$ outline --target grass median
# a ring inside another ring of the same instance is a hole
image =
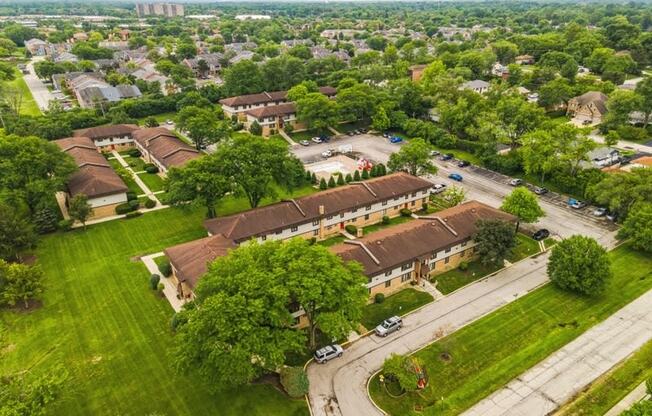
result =
[[[369,330],[373,329],[385,319],[395,315],[403,315],[420,307],[432,301],[433,297],[429,293],[411,288],[406,288],[390,296],[386,297],[382,303],[372,303],[365,306],[363,310],[362,324]]]
[[[542,287],[419,351],[416,356],[422,359],[430,379],[428,387],[418,393],[410,393],[398,398],[391,398],[385,391],[375,376],[370,383],[370,393],[375,402],[391,415],[404,415],[418,408],[427,414],[448,415],[459,414],[498,389],[618,310],[652,288],[652,258],[648,255],[635,251],[628,245],[623,245],[610,252],[614,276],[603,295],[591,298],[580,296],[563,291],[552,285]]]

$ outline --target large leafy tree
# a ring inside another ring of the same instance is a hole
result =
[[[496,111],[502,129],[511,147],[515,148],[523,135],[534,130],[541,124],[544,114],[543,110],[534,104],[526,101],[521,96],[512,95],[508,95],[501,98],[496,105]]]
[[[216,203],[231,190],[228,178],[223,173],[220,160],[214,153],[191,161],[182,168],[173,168],[168,172],[166,185],[168,190],[167,195],[171,204],[177,206],[184,206],[190,202],[203,206],[207,209],[207,218],[214,218],[216,215]]]
[[[236,192],[246,196],[252,209],[257,207],[263,198],[276,196],[276,185],[281,185],[290,189],[300,184],[305,177],[303,168],[299,160],[288,152],[287,146],[283,143],[264,139],[255,135],[235,138],[219,147],[215,154],[215,159],[220,166],[220,170],[234,187]]]
[[[482,263],[499,266],[503,264],[503,260],[510,254],[512,249],[516,244],[516,232],[513,226],[508,222],[500,220],[480,220],[476,222],[477,231],[473,237],[473,239],[476,244],[475,249],[479,256]]]
[[[648,77],[639,82],[636,87],[635,92],[640,98],[640,106],[639,111],[643,111],[645,118],[645,128],[649,125],[652,112],[652,78]]]
[[[190,106],[182,109],[178,114],[178,127],[182,130],[186,130],[198,150],[203,149],[205,145],[215,143],[221,140],[225,139],[229,136],[230,128],[227,123],[219,119],[215,112],[209,109]]]
[[[611,263],[606,250],[593,239],[585,236],[576,235],[566,239],[555,245],[550,256],[547,269],[550,280],[561,288],[582,294],[595,295],[602,292],[611,276]]]
[[[501,206],[501,210],[510,213],[518,218],[516,229],[517,232],[520,222],[533,223],[546,214],[544,212],[540,207],[536,196],[525,187],[518,187],[510,194],[505,198]]]
[[[638,202],[647,202],[652,203],[652,169],[633,169],[631,172],[608,175],[598,183],[587,188],[587,194],[600,205],[608,207],[610,211],[616,213],[618,217],[622,219],[626,218],[631,208]]]
[[[526,135],[522,139],[522,146],[519,150],[523,160],[523,165],[524,169],[527,174],[536,174],[540,175],[540,182],[544,182],[546,174],[550,173],[558,164],[557,156],[558,152],[558,143],[554,136],[549,131],[543,130],[537,130]]]
[[[280,267],[285,267],[285,278],[292,294],[292,299],[300,304],[306,314],[308,322],[310,348],[316,348],[317,329],[334,339],[346,338],[347,334],[356,327],[360,320],[362,308],[366,303],[368,295],[364,285],[366,281],[360,265],[354,262],[343,263],[341,259],[322,246],[316,245],[311,246],[305,239],[295,239],[282,245],[275,259]]]
[[[49,198],[57,191],[62,190],[67,179],[77,168],[71,157],[63,152],[57,145],[36,137],[0,136],[0,190],[24,200],[32,214],[36,211],[40,203]]]
[[[652,252],[652,202],[639,202],[633,206],[622,227],[618,233],[618,238],[629,238],[633,247],[643,251]]]
[[[7,263],[3,260],[0,260],[0,302],[13,307],[21,301],[27,309],[28,308],[30,299],[37,298],[43,291],[43,273],[39,266],[31,266],[19,263]]]
[[[259,66],[254,62],[250,60],[243,60],[225,69],[223,76],[225,93],[229,96],[257,93],[264,90],[264,81]]]
[[[393,171],[405,171],[413,175],[422,175],[428,173],[433,174],[437,172],[437,168],[432,162],[430,158],[430,147],[422,138],[416,138],[403,145],[398,152],[393,153],[390,157],[388,163],[388,167]]]
[[[62,368],[55,368],[51,373],[42,375],[35,377],[29,374],[31,372],[21,372],[17,374],[4,376],[0,388],[0,414],[9,416],[42,416],[48,413],[48,411],[61,395],[62,388],[68,376],[68,372]]]
[[[10,205],[4,202],[0,202],[0,259],[9,260],[16,260],[20,258],[21,251],[32,247],[36,241],[36,234],[27,214],[27,209],[19,204]]]
[[[340,114],[340,119],[353,121],[358,119],[369,118],[372,114],[376,103],[374,95],[370,86],[365,84],[355,84],[353,86],[339,90],[337,95],[336,100]]]
[[[70,216],[73,220],[78,221],[83,225],[84,229],[86,228],[86,222],[92,213],[92,207],[88,201],[88,197],[84,194],[79,194],[75,195],[69,202],[68,212]]]
[[[338,108],[336,102],[322,94],[318,93],[308,93],[296,102],[297,112],[297,119],[309,128],[324,129],[338,121]]]

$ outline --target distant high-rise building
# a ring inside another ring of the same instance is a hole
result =
[[[184,16],[184,6],[181,4],[159,3],[136,3],[136,10],[138,17],[151,16],[151,15],[171,17]]]

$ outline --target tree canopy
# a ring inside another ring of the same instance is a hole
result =
[[[549,277],[553,283],[563,289],[587,295],[596,295],[601,293],[605,288],[612,274],[611,269],[611,263],[606,250],[593,239],[588,237],[576,235],[566,239],[555,245],[550,256],[547,269]]]

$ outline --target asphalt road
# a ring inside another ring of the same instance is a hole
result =
[[[466,325],[520,297],[547,282],[546,268],[548,252],[533,258],[525,260],[491,277],[479,281],[434,302],[404,318],[404,327],[400,332],[386,338],[371,336],[356,341],[347,349],[343,357],[322,365],[311,363],[308,367],[310,386],[309,397],[312,411],[315,416],[332,415],[382,415],[368,398],[366,382],[373,373],[382,367],[384,360],[392,353],[404,354],[412,352]],[[605,220],[595,218],[588,212],[579,212],[566,207],[564,202],[552,197],[541,198],[541,205],[547,215],[534,227],[544,227],[563,238],[575,234],[581,234],[593,237],[606,247],[613,247],[615,240],[614,226]],[[505,177],[494,175],[472,167],[458,168],[453,163],[436,160],[440,172],[428,178],[435,183],[460,186],[467,190],[467,198],[481,201],[495,207],[499,207],[504,197],[513,190]],[[322,151],[343,144],[351,144],[354,151],[372,160],[385,163],[392,152],[397,150],[400,145],[390,144],[384,139],[369,134],[334,140],[328,143],[292,149],[302,161],[309,162],[319,159]],[[462,183],[451,181],[447,177],[450,172],[460,172],[464,178]]]
[[[23,78],[39,108],[43,111],[49,110],[49,102],[55,100],[54,95],[48,90],[46,85],[36,76],[34,69],[34,63],[44,59],[44,57],[35,57],[26,65],[29,73],[24,75]]]

